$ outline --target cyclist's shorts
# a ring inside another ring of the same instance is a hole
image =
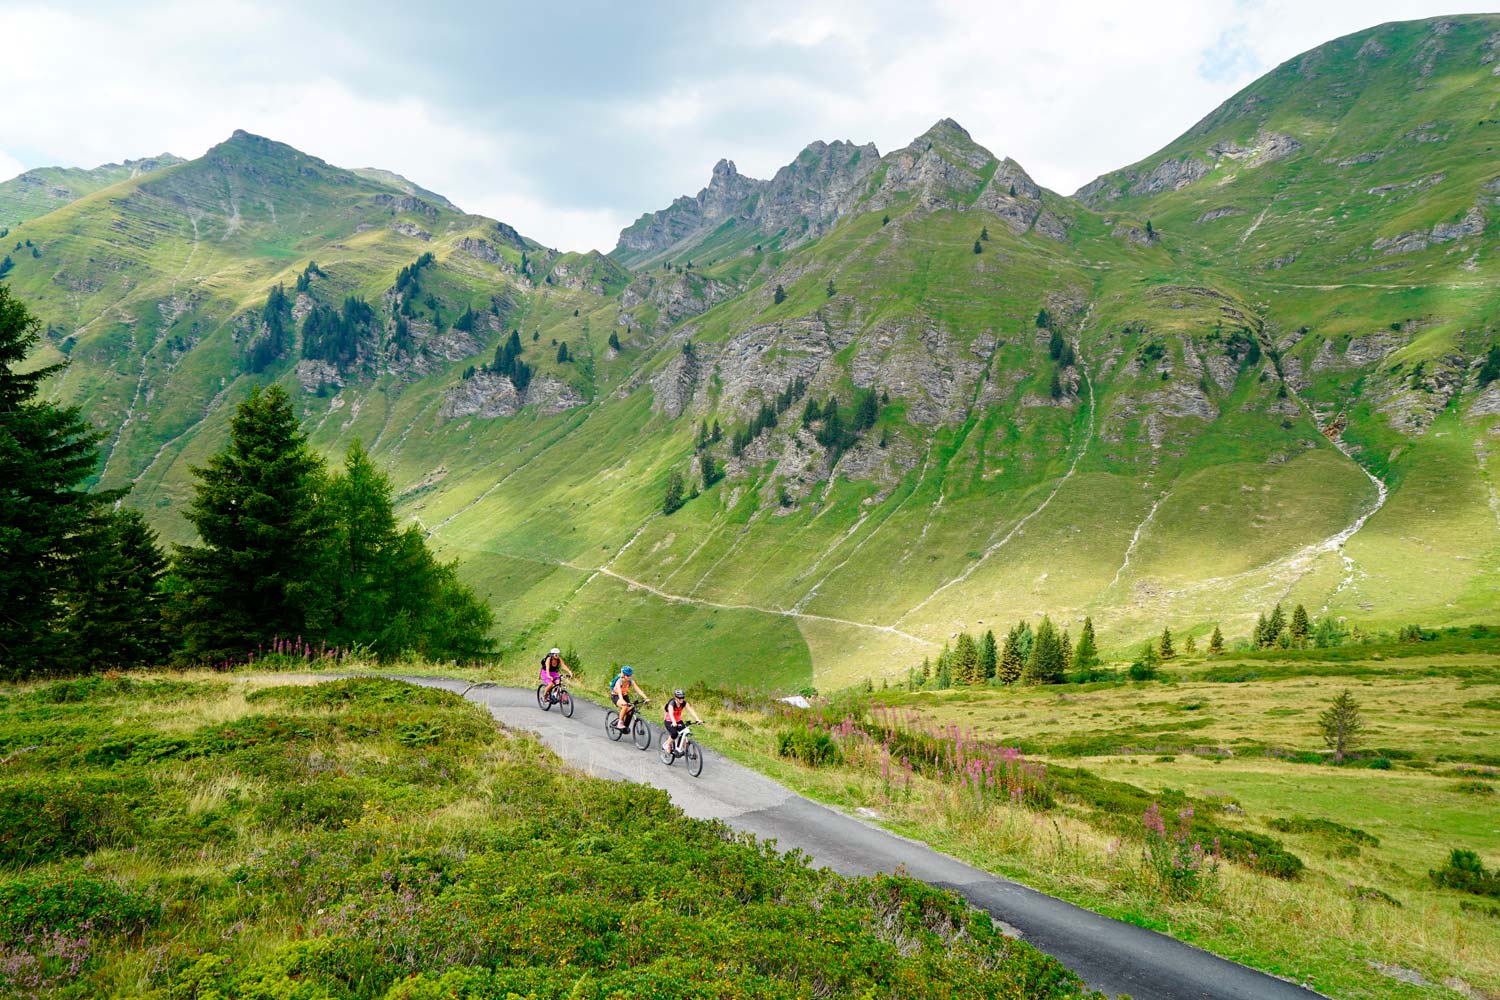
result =
[[[544,668],[539,671],[539,676],[542,681],[550,685],[558,682],[561,677],[561,671],[550,671]]]

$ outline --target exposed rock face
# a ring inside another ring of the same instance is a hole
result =
[[[447,390],[439,415],[440,419],[448,420],[473,416],[487,419],[514,416],[523,406],[534,405],[544,414],[555,414],[583,405],[586,401],[571,386],[547,375],[537,375],[523,392],[518,392],[509,378],[486,371],[480,371]]]
[[[436,219],[439,213],[438,209],[433,205],[422,199],[408,195],[377,194],[370,199],[374,205],[390,209],[403,214],[407,213],[419,215],[429,218]]]
[[[1285,134],[1260,131],[1252,144],[1247,146],[1231,141],[1220,141],[1209,146],[1201,154],[1206,160],[1192,154],[1160,161],[1150,168],[1142,166],[1102,176],[1079,189],[1075,196],[1091,207],[1096,208],[1125,196],[1142,197],[1182,189],[1204,178],[1223,161],[1240,162],[1245,168],[1253,168],[1288,157],[1304,147],[1296,138]]]
[[[1220,207],[1208,211],[1204,213],[1197,218],[1196,222],[1200,224],[1214,221],[1221,218],[1243,215],[1243,210],[1235,207]]]
[[[819,141],[808,145],[792,163],[780,169],[766,186],[747,219],[767,232],[800,227],[805,219],[810,234],[822,233],[864,193],[867,180],[880,161],[879,152],[873,144],[858,145],[842,141],[827,143]]]
[[[625,288],[621,298],[617,325],[632,330],[642,330],[653,335],[659,334],[685,320],[695,316],[737,293],[738,289],[716,279],[706,278],[689,269],[681,273],[649,271],[640,275]],[[655,308],[654,319],[641,309],[644,304]]]
[[[751,199],[766,187],[767,182],[746,177],[740,174],[732,161],[721,159],[714,167],[709,184],[694,197],[679,197],[668,208],[644,215],[620,233],[619,248],[645,254],[651,254],[666,250],[690,238],[715,229],[723,222],[740,214]]]
[[[646,215],[621,233],[617,251],[639,259],[657,259],[675,247],[689,247],[728,221],[770,235],[783,232],[783,246],[820,235],[844,216],[856,210],[879,210],[893,204],[899,195],[915,194],[919,204],[929,209],[974,207],[995,213],[1017,234],[1030,230],[1042,214],[1041,190],[1019,165],[1009,159],[999,162],[952,119],[943,119],[905,148],[882,157],[873,144],[813,142],[768,182],[743,178],[727,160],[718,164],[708,187],[693,198],[679,198],[665,210]],[[1067,221],[1052,213],[1037,229],[1053,239],[1065,238]],[[881,179],[877,189],[870,189],[878,167]]]
[[[653,396],[652,409],[674,419],[686,411],[692,403],[699,381],[701,366],[695,354],[690,350],[683,350],[673,357],[663,370],[650,380]]]
[[[1478,206],[1473,206],[1458,223],[1439,223],[1434,225],[1430,232],[1412,231],[1393,237],[1381,237],[1373,241],[1371,248],[1389,255],[1423,251],[1431,244],[1449,242],[1466,237],[1480,235],[1484,230],[1485,216]]]

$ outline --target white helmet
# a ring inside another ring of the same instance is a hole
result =
[[[560,655],[560,649],[555,647],[550,650],[549,655]]]

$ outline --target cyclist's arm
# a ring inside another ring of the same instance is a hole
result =
[[[639,693],[644,701],[649,702],[651,701],[650,697],[646,694],[639,684],[638,682],[632,682],[635,692]]]
[[[560,660],[560,665],[563,672],[570,678],[574,677],[574,673],[566,663],[565,661]]]

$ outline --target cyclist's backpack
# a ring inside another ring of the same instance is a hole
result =
[[[561,657],[556,657],[549,653],[543,656],[541,663],[542,669],[552,672],[556,672],[561,667]]]

